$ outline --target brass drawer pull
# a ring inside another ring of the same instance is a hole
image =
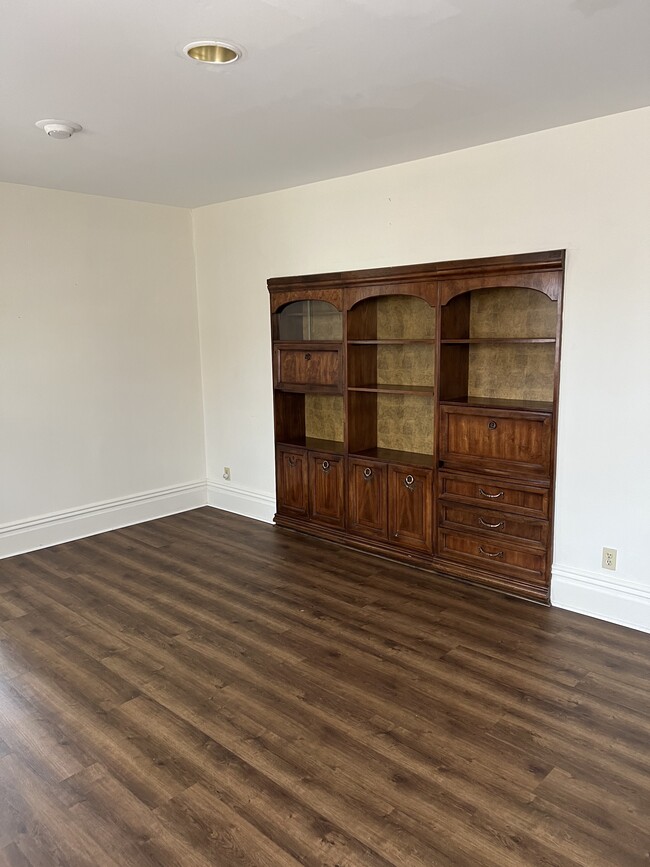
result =
[[[492,529],[499,529],[505,527],[505,522],[501,521],[497,523],[491,523],[487,522],[481,517],[479,517],[479,523],[484,527]]]
[[[373,475],[373,471],[371,468],[367,467],[363,470],[363,476],[366,481],[370,480],[371,479]]]
[[[290,467],[295,467],[296,465],[296,458],[293,456],[289,456],[288,461]]]
[[[327,459],[322,462],[322,471],[326,473],[330,471],[331,467],[330,463]]]
[[[493,420],[490,420],[488,424],[488,428],[491,430],[495,430],[497,427],[497,422]]]
[[[414,479],[413,475],[409,474],[404,478],[404,485],[409,491],[413,491],[415,488]]]
[[[479,494],[484,497],[492,499],[496,499],[500,498],[504,496],[504,491],[502,491],[497,494],[490,494],[485,491],[481,488],[479,488]]]
[[[483,555],[492,558],[498,558],[503,557],[504,553],[505,552],[501,551],[495,553],[491,553],[484,550],[482,546],[479,546],[478,551]]]
[[[311,353],[307,352],[304,355],[304,359],[308,361],[311,360],[312,356]]]

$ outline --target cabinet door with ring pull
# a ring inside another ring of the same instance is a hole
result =
[[[313,522],[336,527],[343,527],[345,518],[344,505],[344,463],[342,458],[336,455],[317,453],[309,453],[310,516]]]
[[[348,529],[356,535],[383,540],[387,540],[387,469],[385,464],[370,462],[355,458],[348,461]]]
[[[396,546],[417,551],[432,552],[432,472],[428,469],[389,466],[388,492],[389,506],[389,541]]]
[[[308,517],[309,509],[307,452],[279,447],[277,451],[276,465],[277,483],[277,514],[295,517]]]

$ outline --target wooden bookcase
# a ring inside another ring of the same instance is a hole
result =
[[[269,279],[273,348],[277,499],[275,523],[541,602],[549,600],[564,251],[549,252],[355,272]]]

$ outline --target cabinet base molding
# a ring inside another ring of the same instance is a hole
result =
[[[274,520],[276,526],[323,539],[351,549],[362,551],[384,559],[416,567],[442,577],[448,577],[478,586],[486,587],[514,597],[547,605],[550,604],[548,589],[519,582],[510,577],[502,577],[476,569],[458,565],[439,558],[398,550],[394,546],[353,536],[346,532],[319,526],[309,521],[276,514]]]

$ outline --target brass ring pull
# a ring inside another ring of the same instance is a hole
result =
[[[493,420],[490,420],[488,424],[488,428],[491,430],[495,430],[497,427],[497,422]]]
[[[505,522],[501,521],[497,523],[491,523],[487,522],[481,517],[479,517],[479,523],[484,527],[492,529],[499,529],[505,527]]]
[[[322,462],[322,470],[326,473],[330,471],[331,465],[330,467],[330,463],[327,459]]]
[[[311,357],[311,353],[307,352],[304,355],[304,359],[307,360],[311,360],[312,356]]]
[[[504,491],[502,491],[497,494],[490,494],[486,492],[481,488],[479,488],[479,494],[484,497],[492,499],[496,499],[500,498],[504,496]]]
[[[367,467],[363,470],[363,476],[366,481],[370,480],[371,479],[373,475],[373,471],[371,468]]]
[[[404,478],[404,485],[408,490],[413,491],[415,486],[414,483],[415,481],[413,475],[409,474]]]
[[[498,558],[503,557],[504,553],[505,552],[501,551],[495,553],[491,553],[484,550],[482,546],[479,546],[478,551],[485,556],[492,558]]]

